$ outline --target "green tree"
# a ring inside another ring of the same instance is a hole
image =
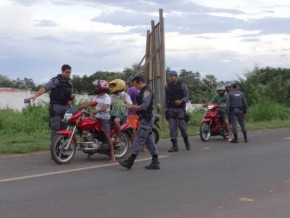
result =
[[[187,86],[189,94],[190,100],[193,102],[199,102],[201,99],[201,92],[200,88],[201,86],[200,73],[198,72],[187,71],[184,69],[183,68],[180,72],[179,77],[182,81],[184,81]]]
[[[0,76],[0,87],[13,87],[13,83],[7,76],[1,75]]]
[[[80,92],[81,94],[83,90],[82,89],[82,79],[81,77],[77,75],[73,75],[72,80],[70,81],[72,81],[75,92],[80,94]]]
[[[201,84],[201,88],[203,96],[202,97],[201,102],[206,102],[210,101],[213,96],[217,94],[216,92],[216,88],[218,85],[219,84],[216,77],[213,75],[209,74],[205,76],[206,77],[202,79]]]
[[[238,78],[238,83],[239,89],[245,93],[246,98],[249,105],[255,104],[259,102],[267,100],[279,103],[290,106],[290,100],[289,102],[290,92],[290,69],[280,68],[272,68],[268,67],[259,69],[258,67],[255,67],[253,71],[250,71],[246,73],[241,77]]]

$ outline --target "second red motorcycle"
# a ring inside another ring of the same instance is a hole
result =
[[[220,105],[216,104],[207,104],[203,106],[207,109],[206,110],[203,120],[200,127],[200,136],[201,140],[205,142],[209,140],[211,136],[215,136],[220,135],[225,139],[227,139],[227,133],[224,123],[223,125],[220,118],[218,115],[218,110],[216,110],[220,108]]]

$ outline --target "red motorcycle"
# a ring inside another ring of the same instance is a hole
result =
[[[220,105],[216,104],[207,104],[203,106],[207,109],[206,110],[202,123],[200,127],[200,137],[203,142],[208,141],[211,136],[215,136],[220,135],[225,139],[227,139],[227,132],[224,124],[221,123],[221,120],[219,116],[218,117],[218,113],[217,109],[220,108]]]
[[[103,133],[101,129],[101,123],[97,119],[87,116],[88,112],[84,110],[78,111],[72,109],[68,110],[64,116],[63,122],[67,123],[68,125],[67,129],[58,131],[51,145],[51,155],[53,160],[60,164],[65,164],[70,162],[74,156],[77,148],[87,154],[92,154],[96,153],[103,154],[110,156],[110,150],[106,138]],[[121,125],[120,143],[114,145],[115,154],[116,158],[124,158],[130,151],[130,145],[131,145],[129,129],[129,123],[127,122]],[[115,136],[115,129],[112,125],[111,130],[111,137],[114,138]],[[95,106],[98,102],[91,102],[91,106]]]

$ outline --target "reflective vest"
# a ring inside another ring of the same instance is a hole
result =
[[[51,90],[50,97],[50,103],[53,104],[59,104],[64,105],[68,104],[69,99],[70,100],[72,92],[72,82],[71,84],[70,80],[66,80],[62,78],[61,74],[60,74],[55,77],[52,79],[56,79],[59,81],[59,85],[55,88]]]
[[[149,91],[150,92],[152,97],[150,102],[149,106],[146,111],[142,110],[138,110],[136,113],[138,116],[139,114],[140,119],[144,118],[145,119],[148,121],[151,121],[152,117],[153,107],[153,92],[149,89],[147,85],[145,85],[140,91],[137,97],[136,96],[136,101],[138,105],[141,105],[143,100],[143,96],[145,91]]]
[[[186,105],[184,101],[183,102],[182,104],[178,105],[175,104],[176,99],[177,100],[180,100],[184,98],[183,90],[181,86],[182,86],[183,82],[179,80],[178,80],[176,84],[168,83],[166,87],[166,98],[167,102],[166,102],[168,107],[175,108],[185,108]]]

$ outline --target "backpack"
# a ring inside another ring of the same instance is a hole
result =
[[[125,118],[123,117],[127,116],[127,110],[125,106],[125,94],[127,93],[122,93],[120,97],[116,99],[113,105],[112,104],[111,116],[116,117],[120,117],[120,119]]]

